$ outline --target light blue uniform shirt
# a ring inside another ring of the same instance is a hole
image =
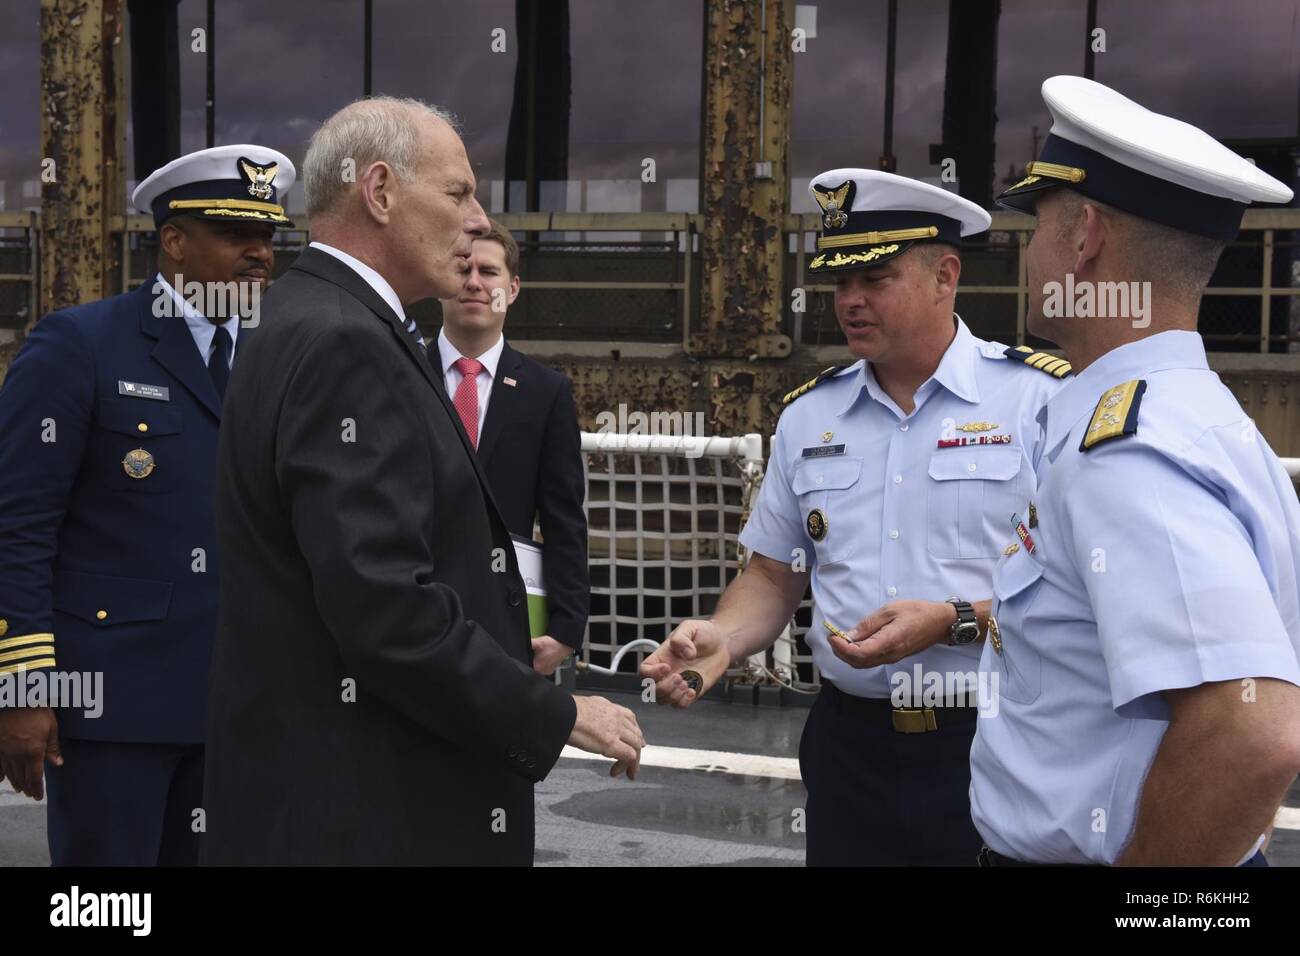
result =
[[[1006,541],[1007,519],[1036,489],[1032,464],[1041,437],[1036,413],[1063,382],[1051,375],[1005,357],[1005,346],[975,338],[958,317],[955,336],[932,377],[916,390],[914,412],[906,415],[878,384],[869,364],[861,360],[792,402],[780,417],[760,494],[739,540],[746,548],[787,564],[799,560],[811,573],[814,618],[806,639],[821,674],[847,693],[878,699],[891,696],[890,674],[901,671],[913,678],[915,670],[975,675],[980,646],[935,646],[895,664],[858,670],[840,661],[828,647],[824,619],[844,630],[888,602],[907,599],[942,601],[954,596],[973,602],[991,597],[992,571]],[[808,518],[815,509],[825,518],[825,535],[817,541],[809,533]]]
[[[1002,631],[1002,654],[986,640],[980,667],[1000,677],[997,715],[981,714],[972,751],[972,811],[976,826],[991,849],[1024,862],[1113,864],[1132,833],[1142,786],[1168,723],[1163,691],[1262,676],[1300,684],[1300,504],[1284,468],[1219,377],[1209,369],[1201,339],[1194,332],[1170,331],[1116,348],[1077,375],[1046,405],[1032,552],[1024,545],[1001,561],[996,574],[994,614]],[[1134,378],[1147,381],[1134,434],[1106,440],[1081,453],[1080,444],[1103,393]],[[1019,538],[1004,525],[1006,543]],[[1027,500],[1018,507],[1026,522]]]

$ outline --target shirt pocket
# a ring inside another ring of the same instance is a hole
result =
[[[852,557],[865,533],[865,503],[859,483],[861,475],[862,458],[801,458],[794,471],[791,481],[791,489],[798,499],[800,516],[805,532],[813,539],[818,564],[829,564],[845,561]],[[818,541],[809,531],[809,516],[815,511],[820,511],[824,533]]]
[[[186,457],[180,446],[182,442],[182,414],[180,408],[164,403],[126,399],[122,400],[101,400],[97,406],[90,454],[98,481],[110,490],[137,493],[156,493],[175,490]]]
[[[998,622],[1002,645],[1001,653],[992,653],[993,669],[998,681],[997,695],[1022,704],[1032,704],[1041,692],[1041,657],[1026,635],[1024,621],[1041,585],[1044,567],[1023,546],[999,565],[994,577],[993,588],[995,598],[991,612]]]
[[[1011,535],[1010,515],[1026,506],[1029,493],[1021,448],[1017,446],[969,446],[939,449],[932,453],[928,469],[927,547],[932,557],[943,559],[986,559],[998,557]]]

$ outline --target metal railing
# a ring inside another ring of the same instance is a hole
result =
[[[576,258],[587,253],[568,234],[634,233],[662,235],[661,245],[676,247],[679,262],[670,281],[626,281],[618,279],[527,279],[524,290],[555,290],[675,293],[683,346],[691,336],[694,280],[697,270],[696,238],[704,221],[701,215],[684,213],[502,213],[495,217],[511,230],[529,235],[528,248],[563,250],[571,247]],[[1300,232],[1300,209],[1246,211],[1241,238],[1233,247],[1259,249],[1259,284],[1210,287],[1208,296],[1258,297],[1258,352],[1269,352],[1271,343],[1294,339],[1296,332],[1274,328],[1273,305],[1276,298],[1300,295],[1300,282],[1284,285],[1274,280],[1276,250],[1291,247],[1290,237],[1278,242],[1277,233]],[[961,295],[1014,295],[1016,303],[1016,341],[1025,341],[1028,294],[1025,250],[1035,220],[1017,212],[995,211],[990,236],[999,240],[988,245],[1015,252],[1015,283],[961,285]],[[27,267],[0,272],[0,283],[21,283],[27,286],[25,313],[45,311],[40,295],[40,250],[42,238],[39,212],[0,212],[0,234],[6,242],[0,248],[25,247]],[[782,225],[793,260],[794,285],[812,293],[833,291],[833,285],[806,281],[807,254],[820,223],[818,214],[788,215]],[[139,259],[140,239],[154,230],[150,216],[116,217],[111,226],[119,262],[120,286],[124,292],[147,277],[132,273],[132,258]],[[281,231],[277,240],[278,247],[289,251],[306,245],[310,235],[306,217],[298,217],[296,229]],[[795,344],[802,344],[802,315],[798,313],[789,318]],[[0,315],[0,328],[21,326],[26,315]],[[614,239],[601,248],[638,246],[637,242]],[[588,248],[594,240],[586,239],[580,245]],[[132,257],[134,236],[137,254]]]

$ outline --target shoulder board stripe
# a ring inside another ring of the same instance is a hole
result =
[[[1079,452],[1084,452],[1102,442],[1136,433],[1139,406],[1146,387],[1145,380],[1131,380],[1108,390],[1102,394],[1080,444]]]
[[[813,379],[785,394],[782,400],[782,404],[788,404],[844,369],[844,366],[837,366],[826,369]]]
[[[1071,373],[1072,367],[1068,361],[1063,358],[1044,352],[1035,351],[1027,346],[1008,347],[1004,353],[1007,358],[1018,361],[1052,375],[1058,378],[1062,378]]]

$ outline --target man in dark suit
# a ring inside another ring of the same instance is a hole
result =
[[[141,182],[132,199],[138,209],[152,211],[159,233],[158,274],[133,292],[52,313],[37,323],[11,367],[0,397],[0,772],[17,790],[40,800],[48,785],[48,841],[54,865],[194,865],[199,856],[208,660],[216,627],[218,581],[212,497],[222,398],[232,364],[256,335],[254,308],[273,266],[272,237],[277,226],[290,226],[278,197],[294,183],[294,167],[284,155],[260,146],[236,145],[202,150],[171,162]]]
[[[263,301],[261,333],[232,376],[218,458],[217,516],[219,545],[232,560],[223,578],[210,690],[205,859],[210,864],[532,864],[534,783],[547,775],[566,743],[614,758],[611,773],[636,772],[643,741],[633,713],[598,697],[573,697],[532,671],[524,595],[512,544],[466,433],[438,384],[404,309],[415,300],[455,294],[475,237],[487,227],[464,146],[442,112],[416,101],[379,97],[353,102],[323,123],[303,160],[308,209],[315,240]]]
[[[520,292],[518,245],[509,231],[490,219],[488,233],[473,241],[473,253],[457,295],[442,302],[443,325],[437,340],[437,369],[476,451],[511,535],[532,540],[535,521],[540,525],[548,617],[546,634],[532,638],[533,667],[546,676],[582,645],[589,608],[590,580],[587,563],[587,525],[583,505],[585,489],[577,415],[570,379],[516,351],[506,342],[502,333],[508,309]]]

